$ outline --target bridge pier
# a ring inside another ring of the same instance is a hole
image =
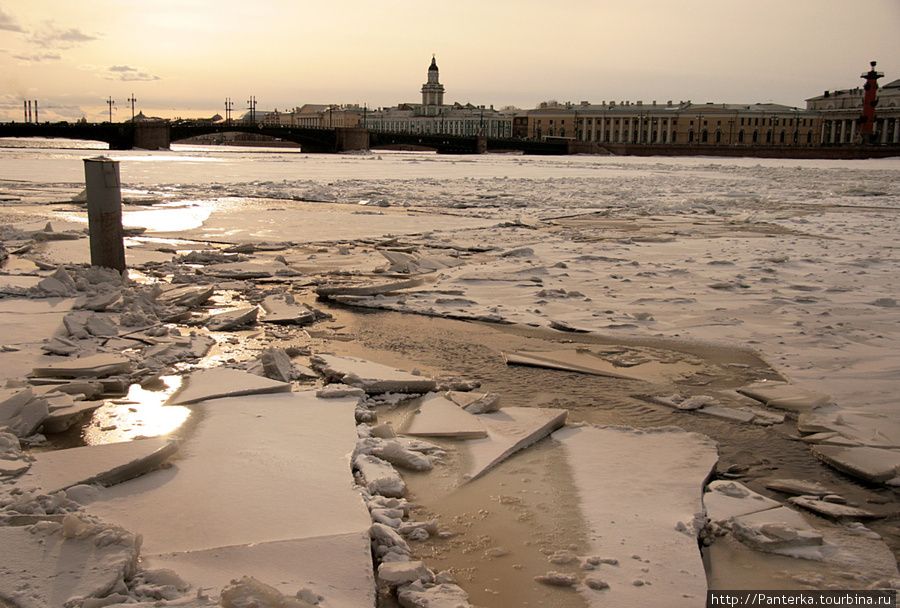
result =
[[[335,152],[345,152],[370,149],[370,141],[368,129],[339,127],[335,129],[336,131]]]
[[[168,121],[141,121],[133,124],[133,147],[136,148],[150,150],[162,150],[170,148],[170,125]]]

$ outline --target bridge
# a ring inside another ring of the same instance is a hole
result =
[[[422,148],[433,149],[441,153],[464,154],[517,151],[527,154],[569,154],[568,142],[551,142],[517,139],[498,139],[475,136],[373,131],[357,128],[324,128],[266,125],[262,124],[214,123],[179,121],[173,122],[160,120],[131,123],[0,123],[0,137],[29,137],[60,138],[106,142],[111,149],[122,150],[135,148],[152,150],[169,148],[171,142],[204,135],[239,132],[266,136],[299,144],[303,151],[314,153],[336,153],[377,148]]]

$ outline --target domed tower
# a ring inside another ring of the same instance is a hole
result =
[[[439,83],[439,72],[434,55],[428,71],[427,83],[423,85],[421,90],[422,96],[422,104],[426,106],[439,106],[443,105],[444,86]]]

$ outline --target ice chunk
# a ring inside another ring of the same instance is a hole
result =
[[[612,363],[589,354],[577,351],[561,350],[559,351],[527,351],[507,352],[503,353],[507,364],[513,364],[548,368],[597,375],[628,379],[641,379],[638,375],[624,373]]]
[[[21,387],[19,388],[0,388],[0,420],[13,417],[20,411],[23,406],[34,398],[34,393],[31,387]]]
[[[177,306],[181,307],[192,308],[208,300],[215,292],[215,285],[180,285],[165,289],[155,298],[156,302],[165,306]]]
[[[802,551],[806,548],[822,546],[823,540],[822,534],[816,530],[797,512],[784,506],[738,517],[732,519],[732,531],[735,537],[744,544],[757,550],[799,556],[804,555],[812,557],[819,555],[816,549],[811,553]]]
[[[798,412],[807,412],[815,408],[827,405],[831,399],[830,395],[815,392],[800,388],[790,384],[782,383],[767,383],[739,388],[738,392],[757,400],[771,407]]]
[[[398,589],[399,604],[405,608],[472,608],[468,600],[468,595],[462,588],[453,584],[443,583],[432,587],[426,588],[422,586],[411,585]]]
[[[737,516],[741,516],[760,511],[782,507],[780,503],[754,492],[742,484],[732,481],[717,480],[712,482],[708,486],[708,490],[703,496],[703,502],[708,517],[712,522],[721,524],[728,521]]]
[[[28,471],[16,480],[16,486],[24,489],[39,488],[45,493],[52,493],[80,484],[93,484],[112,485],[141,475],[158,467],[179,449],[176,441],[161,437],[133,441],[65,449],[34,454],[34,462]]]
[[[379,565],[378,570],[378,579],[392,587],[396,587],[416,581],[421,581],[424,583],[431,583],[434,579],[434,574],[420,561],[411,561],[407,562],[386,562]]]
[[[896,477],[900,468],[900,451],[890,450],[871,447],[846,447],[818,445],[812,447],[813,452],[826,463],[847,474],[864,479],[871,482],[884,482]]]
[[[192,372],[185,377],[180,388],[166,401],[166,405],[182,405],[194,403],[205,400],[246,395],[285,392],[290,392],[292,388],[290,383],[280,382],[238,370],[220,367]]]
[[[445,437],[459,439],[483,438],[488,436],[486,429],[475,415],[469,413],[439,394],[430,393],[423,397],[419,406],[401,426],[401,432],[408,435],[419,436]]]
[[[27,437],[35,433],[41,425],[47,416],[49,412],[47,401],[41,398],[37,398],[29,401],[14,410],[10,407],[3,408],[7,411],[0,418],[0,427],[6,427],[18,437]]]
[[[261,320],[268,323],[306,325],[312,323],[316,320],[316,316],[314,312],[301,304],[294,302],[292,297],[281,295],[272,295],[266,297],[261,304],[264,314]]]
[[[3,547],[0,557],[0,599],[6,600],[21,608],[43,608],[81,605],[84,599],[104,597],[114,590],[124,588],[124,581],[130,579],[136,571],[141,537],[119,527],[87,523],[69,514],[62,523],[42,522],[29,527],[0,527],[0,543]]]
[[[808,510],[823,516],[841,520],[848,519],[869,519],[879,517],[878,515],[870,511],[856,507],[825,501],[818,498],[805,496],[797,496],[789,499],[789,502],[794,505]]]
[[[98,354],[94,355],[33,368],[32,375],[36,377],[79,378],[85,377],[90,378],[99,378],[117,374],[128,374],[131,370],[131,361],[123,355],[115,354]]]
[[[434,379],[414,374],[381,364],[354,357],[348,357],[326,354],[318,354],[310,358],[312,366],[325,375],[328,380],[362,388],[369,394],[396,393],[425,393],[435,390],[437,384]]]
[[[220,604],[223,608],[240,608],[255,607],[278,608],[311,608],[313,605],[299,599],[288,597],[281,593],[277,589],[250,576],[244,576],[238,581],[234,581],[227,587],[221,591]]]
[[[568,414],[567,410],[558,409],[513,407],[487,414],[479,415],[477,419],[486,431],[487,437],[466,442],[464,448],[469,454],[469,466],[463,477],[469,481],[478,478],[495,466],[518,451],[549,435],[564,425]]]
[[[843,438],[860,445],[885,448],[900,448],[900,423],[887,415],[879,413],[863,411],[845,411],[822,413],[817,412],[801,414],[798,419],[798,431],[805,433],[816,433],[831,432],[840,434]]]
[[[501,406],[501,402],[500,395],[495,393],[478,393],[454,391],[448,391],[445,396],[470,413],[475,414],[483,414],[498,411]]]
[[[101,403],[97,401],[75,401],[70,395],[60,392],[50,393],[44,398],[48,403],[50,411],[43,420],[42,432],[46,434],[61,433],[68,429],[81,420],[83,415],[99,407]]]
[[[317,295],[324,297],[338,296],[342,295],[365,296],[383,294],[387,294],[423,285],[424,279],[418,278],[404,280],[375,283],[356,284],[344,283],[328,283],[317,286],[316,291]]]
[[[211,331],[228,331],[244,325],[255,323],[259,310],[257,306],[244,307],[211,315],[204,325]]]
[[[407,488],[405,483],[397,471],[386,461],[372,455],[360,454],[354,460],[354,468],[360,475],[361,483],[369,493],[390,497],[401,497],[406,494]]]
[[[264,372],[267,378],[281,382],[290,382],[294,376],[293,366],[289,357],[284,349],[270,348],[261,353],[259,359],[263,367]]]
[[[827,487],[817,482],[807,480],[793,479],[773,479],[765,482],[765,488],[791,495],[800,495],[823,496],[833,493]]]

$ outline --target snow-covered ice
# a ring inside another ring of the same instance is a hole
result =
[[[26,435],[38,430],[43,411],[24,414],[13,393],[29,375],[84,376],[84,395],[187,371],[216,338],[164,324],[200,324],[197,310],[221,289],[241,292],[240,306],[264,311],[253,331],[219,335],[215,355],[233,368],[263,371],[256,355],[272,341],[311,340],[284,323],[317,322],[319,315],[292,297],[303,289],[344,304],[548,329],[560,338],[552,349],[516,351],[509,360],[586,373],[629,378],[643,406],[674,408],[682,416],[708,414],[730,422],[775,425],[778,434],[795,424],[812,453],[838,470],[877,484],[896,483],[900,464],[894,409],[900,360],[895,243],[900,164],[894,159],[861,162],[712,159],[457,157],[394,154],[324,157],[281,155],[253,157],[203,152],[122,153],[123,172],[154,204],[126,213],[126,223],[148,229],[128,242],[128,261],[140,282],[173,282],[144,294],[107,276],[102,290],[79,268],[88,261],[82,202],[60,203],[81,191],[79,152],[33,158],[27,153],[5,153],[0,179],[30,222],[0,226],[0,239],[11,253],[2,262],[0,313],[0,362],[9,385],[3,414]],[[380,557],[408,560],[411,551],[400,532],[370,520],[352,488],[351,455],[368,440],[368,458],[392,457],[396,465],[436,460],[384,425],[356,431],[354,418],[375,422],[379,406],[438,389],[434,378],[361,359],[316,352],[311,361],[331,387],[272,395],[236,396],[261,390],[289,391],[299,368],[280,359],[275,384],[243,371],[193,371],[195,425],[169,467],[102,491],[87,510],[146,538],[141,568],[173,569],[193,585],[243,598],[274,588],[290,597],[306,586],[323,597],[321,606],[372,605],[374,580],[368,545],[372,537]],[[549,570],[536,577],[549,586],[575,587],[586,600],[697,604],[707,585],[697,549],[703,485],[715,461],[715,446],[696,433],[579,427],[554,432],[554,444],[568,455],[584,515],[602,555],[614,535],[619,565],[578,557],[597,570],[583,576]],[[770,550],[824,559],[824,574],[810,575],[804,562],[784,580],[817,588],[895,584],[897,567],[883,540],[857,525],[830,524],[816,530],[801,513],[718,482],[705,496],[728,513],[743,499],[754,504],[750,512],[725,516],[733,530],[709,546],[710,584],[731,580],[722,571],[736,554],[764,577],[781,558]],[[511,407],[475,418],[489,438],[460,440],[459,453],[481,442],[502,456],[557,428],[564,412]],[[777,371],[767,375],[661,349],[628,346],[644,339],[750,348]],[[467,605],[466,593],[439,575],[402,585],[397,594],[410,605]],[[843,518],[859,507],[827,493],[812,501],[802,495],[793,502]],[[22,484],[41,466],[12,451],[0,471]],[[668,386],[701,387],[732,372],[757,384],[686,391],[674,396]],[[381,519],[432,535],[396,505],[378,512]],[[577,334],[604,338],[612,347],[581,352],[566,342]],[[169,513],[205,524],[176,535]],[[328,502],[332,493],[350,516],[337,515]],[[41,393],[29,403],[64,404]],[[803,490],[797,483],[781,483],[774,492]],[[518,428],[498,441],[502,423]],[[59,485],[89,476],[73,471]],[[422,571],[408,565],[386,567],[408,573]],[[315,336],[341,335],[336,325]],[[476,398],[475,411],[495,406]],[[315,483],[296,478],[302,474],[320,475]],[[309,569],[296,570],[296,554]],[[102,385],[95,376],[115,374]]]

